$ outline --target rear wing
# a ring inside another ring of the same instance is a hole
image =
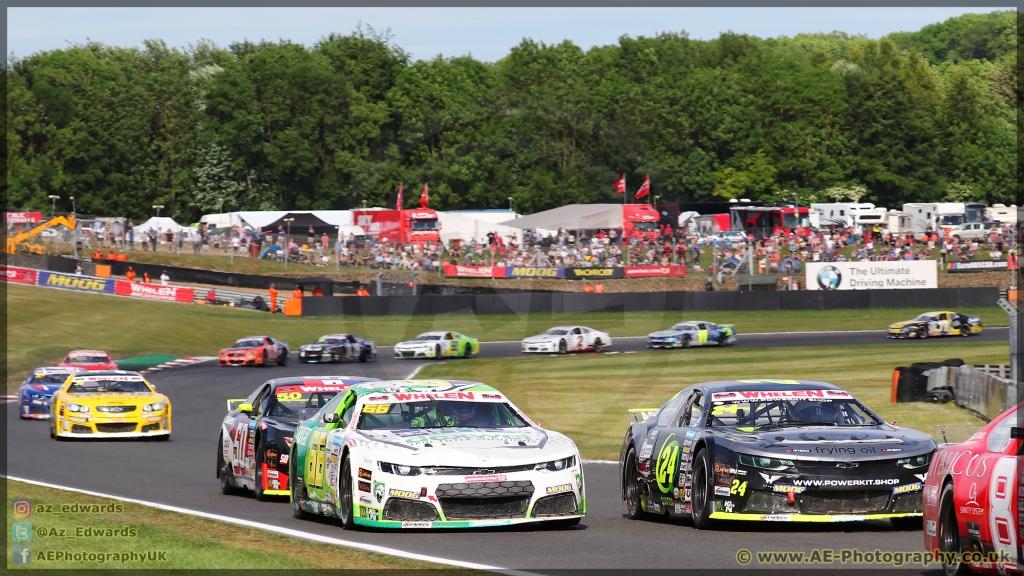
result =
[[[227,399],[227,409],[229,413],[237,409],[237,407],[245,402],[245,399]]]
[[[646,420],[659,410],[659,408],[632,408],[628,410],[630,417],[631,423],[638,423]]]

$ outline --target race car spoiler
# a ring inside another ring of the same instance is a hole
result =
[[[658,408],[632,408],[628,410],[631,419],[631,423],[636,423],[643,422],[660,409]]]

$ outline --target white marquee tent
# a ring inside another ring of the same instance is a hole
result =
[[[139,234],[147,232],[151,229],[155,229],[158,233],[164,233],[169,229],[173,231],[187,231],[191,228],[179,224],[169,217],[151,217],[149,220],[133,228],[137,239]]]
[[[586,205],[572,204],[502,222],[501,225],[521,229],[551,229],[586,230],[620,228],[623,224],[623,204],[590,204]]]

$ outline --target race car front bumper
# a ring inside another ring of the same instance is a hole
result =
[[[647,342],[647,347],[661,349],[681,348],[681,344],[675,338],[649,338]]]
[[[19,401],[19,409],[20,417],[24,419],[35,419],[46,420],[50,418],[50,403],[52,396],[46,396],[30,393],[27,395],[21,395]]]
[[[400,350],[396,348],[395,351],[395,358],[400,359],[423,358],[436,358],[435,349],[412,349]]]
[[[264,356],[261,354],[254,357],[252,356],[247,357],[243,354],[235,354],[227,355],[221,354],[218,359],[219,366],[223,367],[228,366],[252,366],[263,365],[265,362]]]
[[[572,519],[585,516],[586,506],[581,466],[577,460],[576,466],[557,472],[536,470],[470,476],[434,475],[402,476],[383,472],[379,469],[361,469],[353,485],[353,515],[356,524],[384,528],[422,529],[427,528],[470,528]],[[303,508],[314,514],[312,502],[303,502]]]
[[[299,361],[307,363],[330,363],[334,361],[333,355],[325,354],[319,351],[299,351]]]
[[[522,342],[522,353],[558,353],[558,342]]]
[[[143,416],[130,419],[115,419],[107,418],[99,419],[81,416],[59,417],[55,427],[56,433],[59,437],[82,438],[109,437],[124,438],[152,437],[171,434],[171,417],[169,412],[155,413],[151,416]]]

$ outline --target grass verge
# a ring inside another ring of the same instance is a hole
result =
[[[697,382],[728,379],[763,378],[801,379],[827,381],[847,389],[887,421],[933,434],[936,426],[980,426],[984,423],[953,404],[889,404],[892,368],[916,362],[961,358],[967,363],[996,364],[1006,361],[1006,343],[960,342],[923,347],[904,342],[862,346],[744,349],[738,348],[689,350],[504,359],[480,359],[469,362],[452,361],[425,367],[417,377],[481,381],[498,388],[532,418],[575,439],[583,458],[616,459],[629,421],[627,408],[657,407],[683,387]]]
[[[343,547],[302,541],[258,530],[116,500],[7,480],[7,510],[12,510],[12,501],[31,500],[32,513],[30,518],[15,518],[9,512],[7,522],[7,534],[14,538],[13,522],[29,523],[30,541],[12,541],[7,558],[7,569],[28,568],[61,569],[103,568],[210,569],[336,569],[341,566],[362,571],[402,569],[432,570],[430,574],[483,574],[473,571],[359,551]],[[31,564],[14,564],[16,546],[30,546]],[[56,552],[93,554],[92,560],[57,560]],[[129,553],[128,562],[107,556],[101,563],[96,555]],[[60,510],[63,505],[78,511],[59,514],[48,513],[44,510]],[[102,537],[88,537],[84,531],[90,529],[106,535]],[[130,556],[132,551],[146,558],[144,562]],[[91,506],[103,507],[97,512]]]
[[[104,349],[117,358],[158,353],[181,356],[212,355],[241,336],[267,334],[290,343],[293,350],[328,332],[352,332],[375,340],[378,345],[390,345],[429,330],[456,330],[485,341],[516,340],[542,332],[554,325],[578,323],[609,332],[613,337],[643,335],[690,317],[735,324],[739,333],[794,331],[883,329],[893,321],[911,318],[921,311],[914,309],[851,309],[816,311],[734,311],[687,313],[676,311],[654,312],[612,312],[567,314],[396,316],[372,317],[288,317],[232,308],[146,301],[12,284],[7,285],[7,347],[4,365],[7,370],[8,392],[34,367],[58,363],[69,350],[79,348]],[[965,308],[966,313],[980,314],[987,326],[1006,326],[1008,317],[999,308]]]

